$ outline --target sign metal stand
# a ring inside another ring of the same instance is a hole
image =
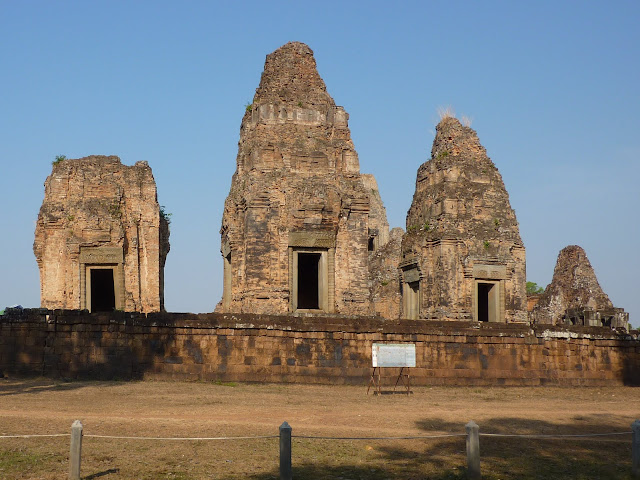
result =
[[[373,369],[367,390],[367,395],[373,385],[374,389],[374,394],[381,395],[381,368],[401,368],[394,386],[394,393],[401,382],[408,396],[410,393],[410,376],[409,369],[416,366],[415,357],[415,344],[408,344],[374,343],[372,346],[372,365]]]
[[[370,380],[367,390],[367,395],[369,394],[369,390],[373,384],[374,390],[374,394],[380,395],[381,393],[380,376],[380,367],[373,367],[373,371]],[[377,379],[376,376],[376,370],[377,372]]]

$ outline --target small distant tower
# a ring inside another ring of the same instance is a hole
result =
[[[622,327],[627,329],[630,315],[621,308],[615,307],[598,282],[595,272],[585,252],[580,246],[570,245],[560,251],[557,260],[552,280],[540,297],[530,315],[532,323],[543,324],[597,326]]]

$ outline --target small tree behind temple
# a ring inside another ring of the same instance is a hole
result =
[[[537,285],[537,283],[528,281],[526,283],[526,291],[527,295],[538,294],[540,294],[544,292],[544,288]]]

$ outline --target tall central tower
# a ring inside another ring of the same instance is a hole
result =
[[[236,168],[222,218],[221,249],[224,260],[224,294],[217,311],[229,312],[274,313],[296,312],[358,314],[371,314],[368,285],[367,253],[370,247],[386,221],[370,216],[370,195],[360,174],[358,157],[350,136],[347,113],[334,102],[317,70],[312,50],[306,44],[291,42],[267,56],[259,87],[242,120]]]

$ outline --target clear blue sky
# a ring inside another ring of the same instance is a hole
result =
[[[435,2],[288,2],[0,1],[0,130],[3,221],[0,239],[0,305],[39,306],[39,275],[32,249],[35,222],[44,193],[43,184],[58,153],[73,159],[92,154],[118,155],[126,165],[147,159],[154,171],[160,203],[172,214],[171,247],[166,266],[166,308],[171,311],[210,312],[222,296],[222,269],[218,234],[224,202],[234,170],[241,117],[258,84],[266,55],[290,40],[306,42],[314,51],[320,73],[334,99],[349,112],[351,130],[363,172],[376,175],[391,225],[403,227],[414,189],[417,167],[429,157],[439,106],[451,105],[459,115],[466,114],[505,181],[527,250],[527,278],[544,286],[550,281],[559,249],[572,243],[584,247],[604,289],[614,303],[630,312],[633,325],[640,326],[639,263],[640,208],[640,1]]]

